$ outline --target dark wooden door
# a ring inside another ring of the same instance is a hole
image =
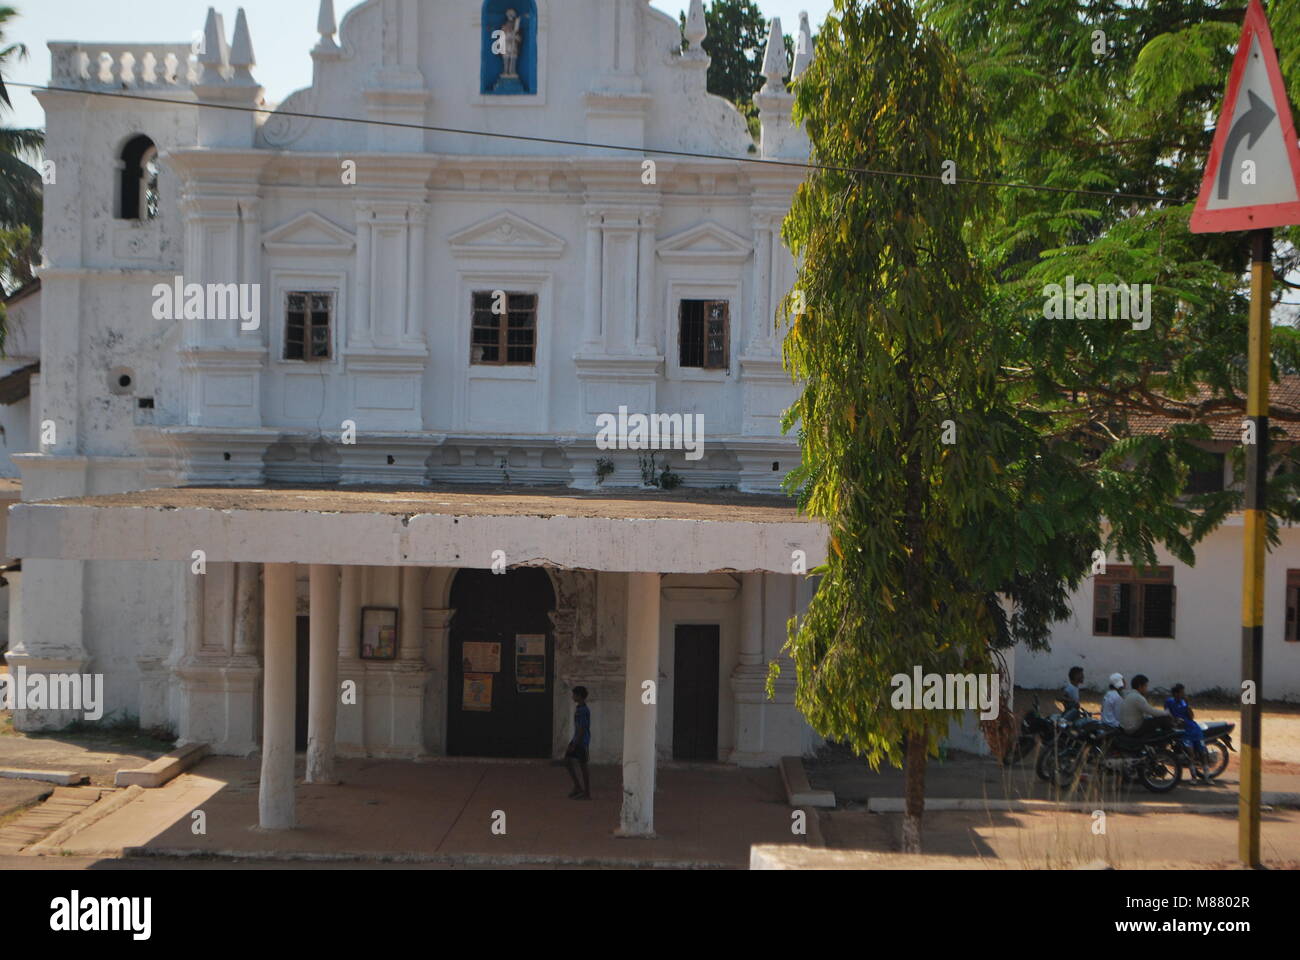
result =
[[[307,751],[308,743],[309,690],[310,616],[298,616],[296,622],[295,750],[299,752]]]
[[[548,574],[537,568],[523,568],[496,575],[486,570],[461,570],[452,585],[451,604],[455,611],[450,630],[447,744],[449,755],[524,758],[549,758],[552,754],[554,643],[549,615],[556,603]],[[516,639],[522,635],[543,636],[544,668],[534,660],[530,663],[541,670],[540,683],[521,683],[521,672],[527,673],[528,663],[517,663]],[[482,654],[483,646],[466,650],[466,644],[500,644],[498,671],[475,669],[471,654]]]
[[[675,631],[673,690],[673,755],[675,760],[716,762],[718,757],[719,668],[720,630],[719,625],[678,625]]]

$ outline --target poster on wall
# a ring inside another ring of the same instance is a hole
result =
[[[364,607],[362,611],[360,657],[365,660],[395,660],[397,656],[397,632],[398,612],[397,608]]]
[[[492,693],[493,675],[486,673],[464,674],[463,683],[463,690],[462,707],[463,711],[490,712],[492,708]]]
[[[496,673],[500,671],[501,643],[497,642],[465,642],[463,646],[462,655],[463,659],[462,668],[464,673]]]
[[[516,653],[515,658],[517,693],[546,693],[546,635],[530,635],[518,634],[516,638]]]

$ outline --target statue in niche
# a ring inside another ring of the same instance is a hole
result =
[[[521,16],[512,8],[506,11],[504,23],[493,33],[492,52],[502,58],[502,72],[493,89],[497,93],[527,93],[518,72],[518,64],[524,38],[524,21],[528,15]]]

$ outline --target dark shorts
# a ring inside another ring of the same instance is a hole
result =
[[[570,747],[566,752],[565,759],[574,759],[583,764],[588,763],[588,747],[581,745]]]

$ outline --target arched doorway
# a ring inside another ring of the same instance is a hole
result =
[[[552,750],[554,639],[549,613],[555,608],[555,596],[548,574],[539,568],[520,568],[498,575],[486,570],[466,569],[458,572],[452,586],[450,604],[455,611],[449,635],[447,753],[451,756],[550,758]]]

